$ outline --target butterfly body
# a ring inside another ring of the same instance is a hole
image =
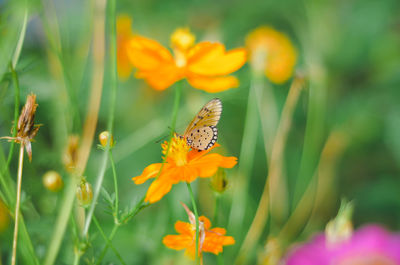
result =
[[[215,98],[208,102],[203,107],[191,122],[184,132],[183,137],[186,141],[189,146],[200,151],[209,149],[216,143],[218,136],[218,130],[216,127],[219,121],[222,111],[222,104],[219,98]]]

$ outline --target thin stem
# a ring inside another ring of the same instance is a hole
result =
[[[220,203],[221,199],[220,200],[221,195],[216,193],[215,198],[215,202],[213,218],[213,222],[214,226],[217,226],[218,222],[218,214],[220,206]]]
[[[14,112],[13,131],[13,135],[11,136],[15,137],[17,133],[17,127],[19,114],[20,102],[20,90],[18,77],[13,65],[10,62],[10,69],[12,76],[13,83],[15,92],[14,97]],[[12,157],[14,149],[15,143],[16,142],[12,141],[9,153],[7,160],[7,168],[9,167]]]
[[[20,144],[19,159],[18,173],[17,188],[17,193],[15,211],[15,220],[14,233],[13,242],[12,259],[11,264],[14,265],[16,264],[16,252],[17,246],[18,232],[19,216],[20,202],[21,194],[22,174],[23,164],[24,148],[24,144],[22,143]]]
[[[17,133],[17,126],[19,114],[20,102],[20,91],[18,77],[16,72],[11,62],[10,63],[9,67],[12,75],[13,84],[15,92],[14,114],[13,129],[13,133],[12,137],[15,137]],[[8,202],[10,205],[13,195],[13,194],[11,190],[13,185],[11,185],[11,182],[9,178],[5,179],[5,173],[9,168],[9,167],[12,157],[15,145],[15,141],[12,141],[11,144],[10,149],[4,170],[3,170],[1,175],[0,173],[0,181],[3,187],[4,188],[9,201]]]
[[[235,192],[232,203],[230,213],[228,229],[231,231],[238,231],[238,227],[242,225],[246,207],[248,184],[250,181],[251,172],[253,165],[257,139],[258,125],[258,115],[256,106],[257,96],[256,90],[259,89],[257,82],[252,82],[249,91],[245,122],[239,158],[240,161],[238,170],[239,174],[237,181],[234,188]]]
[[[259,202],[255,216],[245,238],[240,250],[235,264],[241,264],[245,263],[248,256],[248,252],[252,250],[262,234],[264,228],[268,218],[269,211],[272,206],[271,201],[273,201],[272,195],[277,196],[276,191],[277,189],[279,191],[281,183],[279,179],[282,177],[281,171],[283,160],[283,155],[288,134],[291,127],[294,110],[298,101],[303,84],[303,78],[296,78],[292,84],[284,106],[274,142],[271,153],[269,174],[265,184],[263,192]]]
[[[119,197],[118,186],[116,169],[113,157],[112,151],[113,150],[109,149],[109,158],[112,169],[114,182],[115,196],[115,211],[114,215],[115,221],[119,222]]]
[[[143,196],[141,200],[137,203],[135,207],[130,214],[129,214],[117,224],[118,223],[115,223],[112,231],[109,237],[108,237],[110,241],[112,240],[114,236],[121,224],[125,224],[126,223],[133,218],[143,209],[149,205],[150,204],[144,204],[145,196]],[[103,249],[96,264],[100,264],[102,260],[107,252],[109,245],[106,245]]]
[[[93,217],[93,220],[101,235],[106,242],[106,243],[114,252],[117,257],[121,263],[121,264],[126,265],[126,264],[119,253],[118,252],[113,245],[110,239],[106,236],[97,219],[94,215]]]
[[[116,55],[116,33],[115,10],[115,0],[110,0],[108,10],[108,25],[110,32],[110,67],[111,71],[110,76],[110,85],[111,91],[109,112],[107,124],[107,129],[111,136],[113,132],[113,128],[115,108],[116,96],[117,92]],[[104,175],[107,167],[108,154],[110,146],[110,140],[108,140],[105,151],[103,155],[101,166],[99,173],[97,177],[96,183],[93,195],[93,199],[91,205],[89,209],[83,231],[83,236],[87,236],[97,202],[101,189],[102,184],[104,179]],[[99,12],[101,12],[102,20],[101,22],[104,23],[103,10],[106,6],[106,2],[106,0],[99,1]],[[103,44],[104,44],[104,25],[102,25],[102,31],[101,35]],[[104,58],[104,47],[102,47],[102,55]]]
[[[99,257],[96,263],[94,264],[101,264],[102,261],[104,257],[107,252],[109,246],[107,243],[106,245],[99,256]],[[108,240],[111,241],[114,237],[119,227],[119,225],[115,224],[114,225],[114,226],[109,236],[108,235]]]
[[[79,250],[75,251],[74,260],[74,261],[73,265],[79,265],[81,254],[78,252],[80,252]]]
[[[75,197],[75,193],[78,182],[78,177],[71,174],[69,183],[66,189],[65,193],[60,209],[63,209],[59,213],[57,217],[56,224],[53,233],[53,237],[50,244],[49,243],[49,248],[43,265],[49,265],[54,264],[60,246],[69,218],[70,214],[72,210]]]
[[[22,26],[18,41],[16,47],[12,60],[12,67],[15,68],[19,58],[21,52],[25,37],[27,25],[28,13],[28,9],[27,4],[25,4],[24,17]]]
[[[191,186],[189,182],[186,183],[188,188],[191,199],[194,212],[195,216],[196,224],[196,232],[195,239],[196,245],[195,250],[196,264],[199,264],[199,218],[196,204],[195,200]]]

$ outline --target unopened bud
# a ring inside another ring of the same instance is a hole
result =
[[[91,184],[84,179],[83,179],[78,187],[77,186],[76,194],[79,205],[83,207],[87,207],[91,204],[93,197],[93,192]]]
[[[53,192],[56,192],[60,190],[63,186],[63,182],[62,178],[58,172],[54,171],[47,171],[43,176],[43,185],[49,190]]]
[[[349,202],[343,200],[337,216],[333,220],[329,221],[325,228],[326,242],[328,246],[333,246],[337,244],[348,240],[352,236],[353,230],[353,225],[351,220],[353,211],[353,203]]]
[[[107,146],[107,142],[110,141],[110,147],[113,147],[115,143],[114,142],[113,136],[107,131],[104,131],[99,134],[99,140],[102,147],[106,147]]]
[[[78,159],[79,137],[76,135],[72,135],[68,137],[68,142],[62,158],[64,166],[68,172],[74,172],[75,169],[78,161]]]
[[[224,169],[222,168],[218,168],[217,172],[212,176],[210,184],[211,184],[211,188],[215,191],[219,193],[223,193],[226,189],[228,185],[228,182],[226,177],[226,173]]]

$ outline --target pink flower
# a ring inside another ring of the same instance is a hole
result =
[[[309,242],[303,245],[294,248],[286,258],[286,265],[400,265],[400,234],[394,234],[377,225],[368,225],[354,232],[352,236],[346,241],[333,245],[327,243],[325,235],[323,234],[318,235]]]

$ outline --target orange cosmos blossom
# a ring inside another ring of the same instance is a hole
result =
[[[157,90],[164,90],[179,80],[186,78],[190,85],[194,87],[211,93],[220,92],[238,86],[239,82],[237,78],[229,75],[243,66],[247,58],[246,50],[243,48],[237,48],[226,52],[224,45],[220,43],[213,43],[205,41],[195,45],[195,36],[187,29],[177,29],[171,36],[171,45],[173,54],[159,43],[153,40],[140,36],[136,36],[132,38],[127,46],[127,54],[133,66],[138,69],[135,77],[145,79],[148,84]]]
[[[288,80],[292,75],[297,58],[297,52],[290,40],[286,35],[268,26],[262,26],[249,33],[246,38],[246,45],[249,51],[251,64],[254,70],[264,72],[271,82],[279,84]]]
[[[195,258],[196,240],[195,241],[196,231],[196,223],[194,214],[190,211],[186,205],[182,203],[183,206],[188,214],[190,223],[179,221],[175,222],[175,229],[180,235],[168,235],[163,238],[163,244],[172,249],[177,250],[181,250],[186,249],[186,254],[193,259]],[[235,243],[234,237],[229,236],[225,236],[226,232],[224,228],[211,228],[211,223],[208,218],[204,216],[199,216],[199,256],[202,257],[202,252],[210,252],[217,255],[223,251],[223,246],[227,245],[231,245]]]
[[[148,180],[148,179],[157,177],[157,179],[152,182],[147,192],[145,200],[147,202],[153,203],[158,201],[171,190],[173,184],[176,184],[182,181],[188,182],[192,182],[198,177],[206,178],[214,175],[219,167],[228,168],[232,168],[237,162],[237,157],[225,157],[217,153],[208,154],[210,150],[219,145],[215,144],[212,148],[203,151],[191,150],[184,139],[176,135],[172,140],[167,159],[162,167],[162,163],[155,163],[150,165],[145,168],[140,176],[132,178],[135,184],[141,184]],[[168,145],[165,141],[162,145],[162,152],[165,156]],[[158,172],[162,169],[161,173]]]
[[[130,39],[134,36],[131,29],[132,19],[127,15],[118,15],[116,22],[117,40],[117,69],[118,75],[120,79],[124,80],[128,78],[132,70],[132,66],[128,58],[127,52],[127,45]]]

